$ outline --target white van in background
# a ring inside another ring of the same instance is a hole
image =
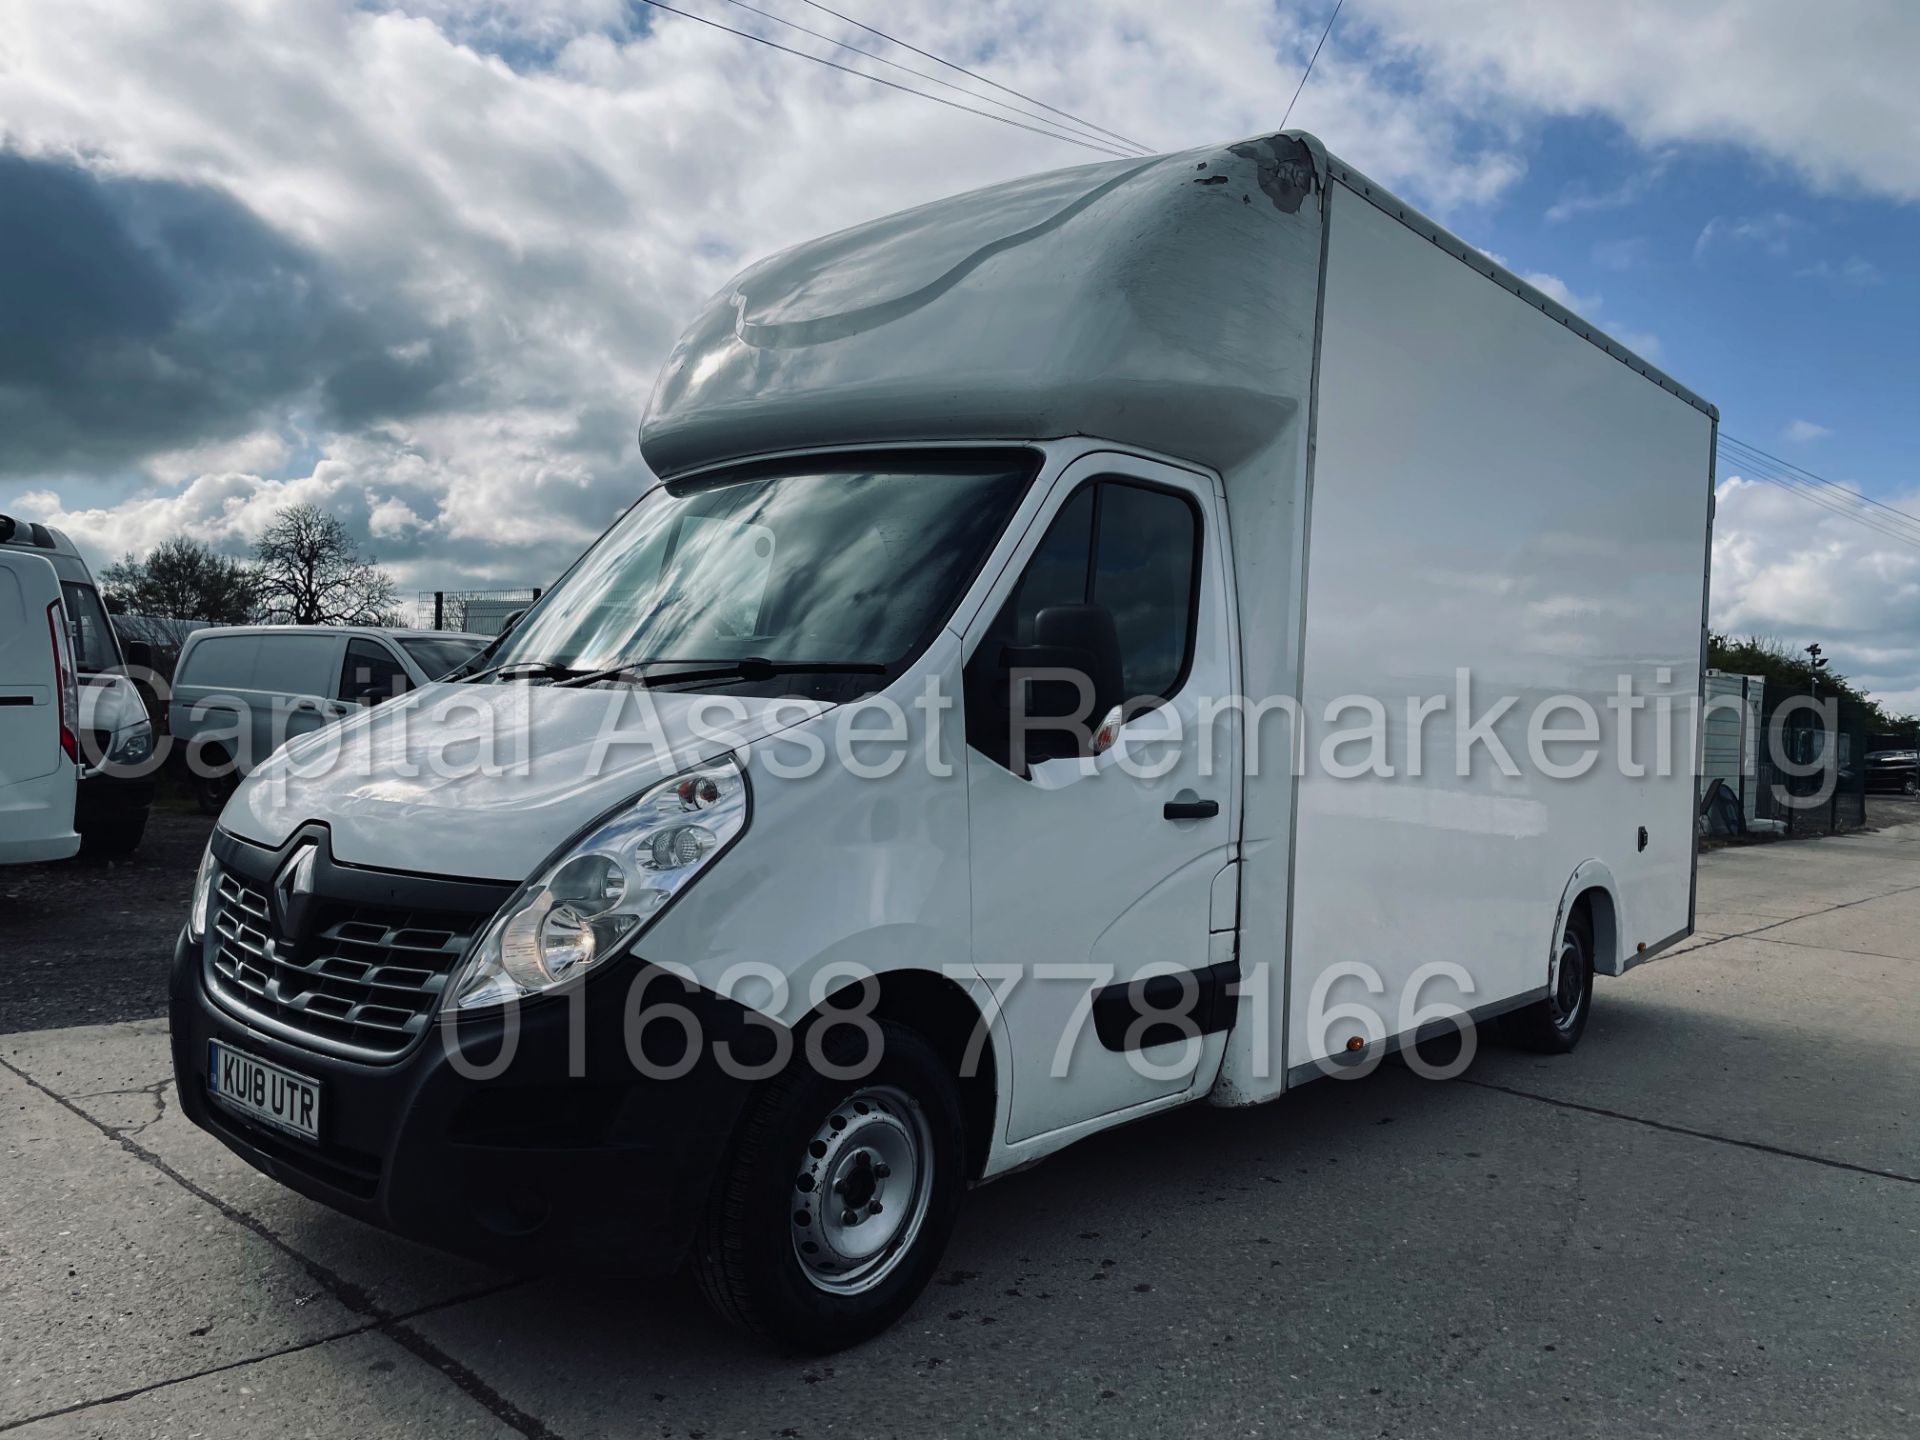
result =
[[[60,583],[51,563],[41,557],[0,547],[0,866],[69,858],[79,849],[82,841],[73,824],[79,768],[78,703],[71,644]]]
[[[184,644],[175,669],[168,719],[175,751],[204,814],[219,814],[236,784],[284,744],[353,713],[355,709],[397,697],[448,674],[471,660],[489,642],[486,636],[449,632],[365,627],[268,625],[207,628],[193,633]]]
[[[63,533],[40,524],[0,515],[0,551],[33,554],[49,562],[58,578],[71,635],[79,698],[77,742],[81,767],[75,822],[87,853],[112,857],[130,854],[142,839],[155,788],[151,764],[156,737],[142,696],[125,669],[146,667],[150,657],[146,645],[122,647],[87,565],[72,541]]]

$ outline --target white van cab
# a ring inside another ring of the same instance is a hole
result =
[[[151,655],[145,645],[122,646],[90,572],[76,546],[61,530],[0,514],[0,550],[36,555],[50,563],[60,581],[72,642],[79,697],[77,744],[81,767],[75,823],[87,852],[110,857],[128,855],[141,843],[154,793],[155,733],[142,696],[126,670],[146,668]]]
[[[932,1276],[965,1192],[1100,1130],[1193,1101],[1250,1106],[1322,1077],[1353,1077],[1442,1029],[1470,1056],[1477,1020],[1548,1052],[1572,1048],[1588,1019],[1595,973],[1618,975],[1691,931],[1694,832],[1689,740],[1701,681],[1713,409],[1293,131],[1240,144],[1038,175],[873,222],[762,261],[711,301],[666,362],[640,436],[660,481],[470,670],[289,745],[239,787],[212,838],[172,972],[174,1059],[185,1113],[259,1168],[343,1211],[448,1249],[524,1262],[660,1271],[689,1261],[720,1311],[788,1346],[831,1349],[890,1324]],[[1605,763],[1575,763],[1589,727]]]
[[[68,858],[79,850],[82,841],[74,826],[79,761],[78,724],[79,705],[70,634],[59,578],[48,559],[0,547],[0,866]]]

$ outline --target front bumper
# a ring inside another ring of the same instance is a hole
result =
[[[410,1052],[389,1064],[358,1063],[277,1039],[231,1014],[206,991],[203,949],[181,933],[170,980],[172,1055],[180,1105],[187,1116],[256,1168],[315,1201],[410,1239],[513,1269],[592,1268],[603,1273],[665,1273],[682,1261],[751,1083],[721,1071],[712,1042],[730,1036],[737,1053],[750,1054],[771,1032],[730,1001],[657,977],[657,993],[694,1011],[702,1035],[697,1057],[679,1078],[649,1078],[627,1053],[626,999],[647,966],[636,958],[618,961],[572,996],[555,996],[520,1007],[514,1056],[492,1079],[468,1078],[454,1063],[458,1053],[470,1071],[494,1065],[507,1024],[501,1012],[462,1017],[448,1032],[436,1024]],[[208,1041],[215,1040],[317,1081],[322,1088],[320,1141],[315,1145],[253,1122],[208,1098]],[[680,1025],[663,1023],[640,1028],[636,1042],[656,1073],[674,1070],[685,1048]]]

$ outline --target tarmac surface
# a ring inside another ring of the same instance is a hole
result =
[[[824,1360],[770,1356],[711,1318],[683,1279],[642,1286],[500,1276],[381,1235],[279,1188],[183,1121],[172,1099],[163,1020],[149,1018],[164,995],[164,948],[120,949],[145,925],[171,943],[205,826],[170,816],[150,872],[129,892],[116,874],[1,882],[0,953],[0,1080],[0,1430],[20,1437],[193,1435],[663,1437],[886,1435],[1916,1436],[1920,1420],[1920,828],[1718,851],[1701,860],[1698,935],[1677,951],[1599,988],[1592,1024],[1574,1056],[1546,1058],[1488,1046],[1463,1079],[1435,1084],[1395,1066],[1353,1083],[1325,1081],[1251,1112],[1194,1107],[1100,1137],[973,1195],[937,1282],[894,1331]]]

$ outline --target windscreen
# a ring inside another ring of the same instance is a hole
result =
[[[448,638],[402,638],[399,643],[429,679],[439,679],[470,660],[486,644],[484,640]]]
[[[990,456],[935,455],[772,471],[762,468],[709,482],[666,485],[648,493],[515,631],[492,662],[506,667],[536,662],[586,671],[653,660],[758,658],[781,664],[902,665],[924,646],[952,611],[1033,474],[1033,456],[998,452]]]

